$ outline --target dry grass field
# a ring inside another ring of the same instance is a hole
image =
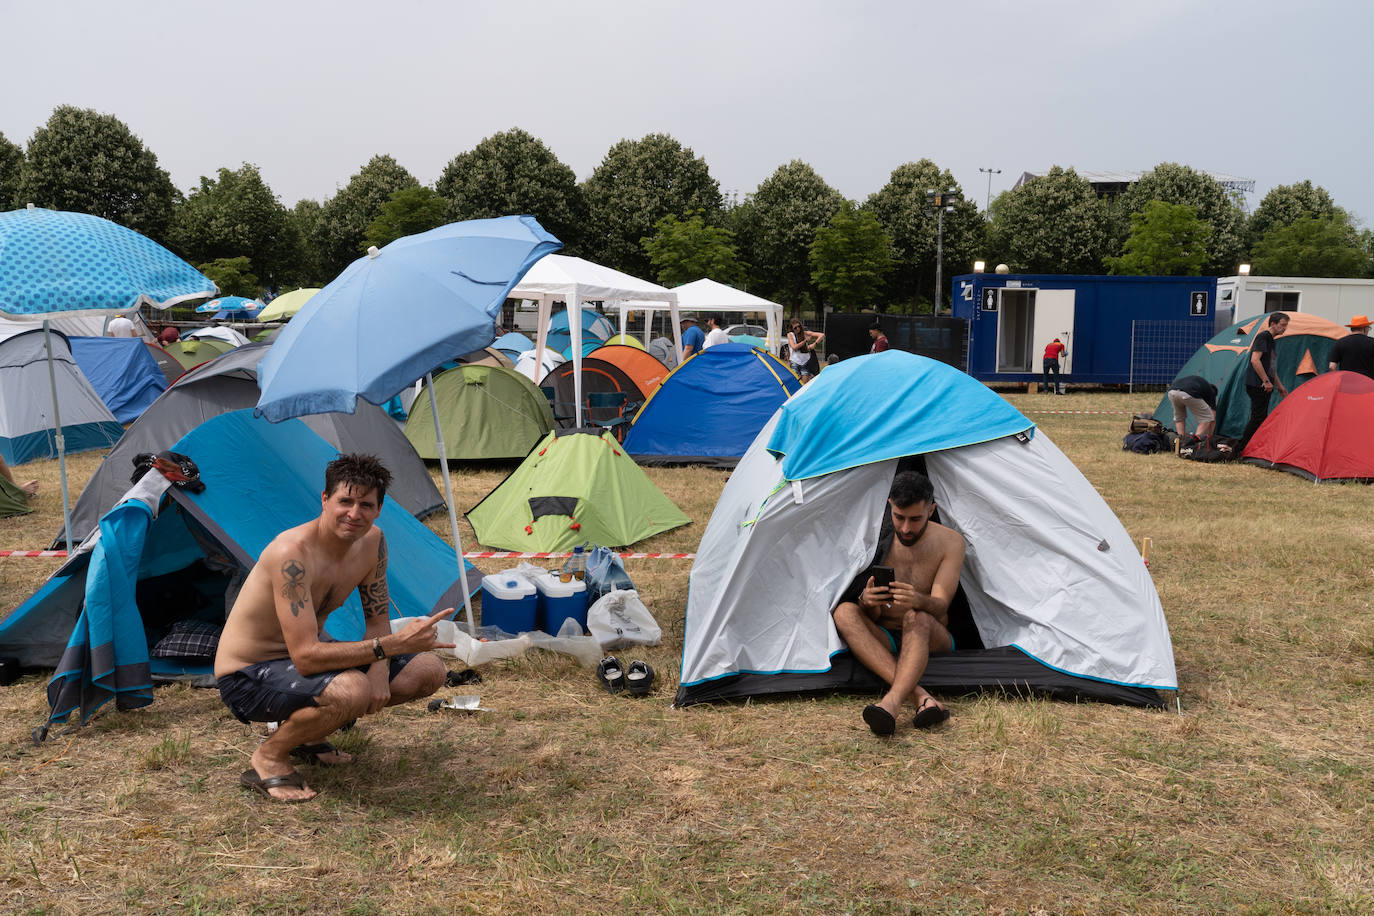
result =
[[[874,738],[858,716],[864,700],[851,695],[671,709],[680,659],[688,561],[627,561],[629,571],[666,632],[663,645],[637,652],[660,672],[657,690],[644,700],[609,695],[570,658],[537,653],[484,667],[477,691],[490,711],[467,717],[428,713],[423,705],[389,710],[340,737],[355,765],[305,771],[322,795],[307,805],[270,804],[236,786],[261,731],[235,722],[213,691],[162,687],[153,706],[127,714],[106,709],[88,726],[34,748],[29,731],[46,717],[45,676],[31,675],[0,691],[0,910],[15,913],[762,913],[1368,913],[1374,911],[1374,489],[1314,484],[1277,472],[1122,453],[1127,410],[1154,407],[1157,394],[1074,393],[1067,397],[1006,394],[1076,462],[1137,540],[1152,538],[1151,568],[1169,620],[1181,683],[1181,712],[986,696],[949,698],[954,718],[934,734],[903,729],[889,742]],[[698,467],[648,471],[694,523],[637,546],[644,551],[694,550],[727,475]],[[44,482],[35,514],[0,521],[0,548],[42,548],[61,524],[54,462],[17,469]],[[58,562],[0,557],[0,616],[16,607]],[[458,506],[468,509],[504,476],[504,468],[457,472]],[[100,455],[72,457],[73,490],[90,475]]]

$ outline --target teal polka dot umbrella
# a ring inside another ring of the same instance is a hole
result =
[[[123,311],[146,304],[162,308],[184,301],[214,296],[214,283],[161,245],[132,230],[91,214],[31,208],[0,213],[0,310],[6,317],[33,319],[83,313]]]

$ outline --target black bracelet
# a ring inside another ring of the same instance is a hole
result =
[[[380,637],[374,637],[372,646],[375,657],[378,660],[385,660],[387,655],[380,641]]]

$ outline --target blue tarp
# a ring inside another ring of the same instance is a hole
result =
[[[84,605],[48,691],[54,723],[80,708],[82,722],[112,698],[119,708],[135,708],[151,702],[151,673],[205,673],[210,664],[188,667],[149,657],[148,638],[134,591],[139,580],[182,568],[202,555],[202,549],[190,535],[187,520],[246,569],[279,532],[318,516],[325,466],[339,452],[296,419],[273,425],[242,409],[206,421],[172,447],[197,461],[206,490],[199,494],[170,490],[156,519],[144,503],[125,501],[101,519],[101,537],[87,563],[72,562],[0,626],[0,648],[42,630],[44,616],[71,613],[57,603],[73,593],[69,579],[84,578]],[[388,570],[392,617],[424,615],[462,602],[453,549],[393,500],[385,500],[378,523],[386,534],[391,561]],[[365,627],[356,590],[330,617],[325,632],[340,640],[359,640]],[[470,587],[479,584],[479,577],[468,563]]]
[[[779,360],[764,351],[739,343],[720,344],[693,355],[667,376],[638,413],[625,440],[625,448],[638,462],[699,461],[730,464],[742,457],[771,416],[801,385],[796,376]]]
[[[73,356],[83,373],[114,416],[122,424],[132,423],[167,387],[166,377],[142,338],[84,337],[69,337]]]
[[[1032,429],[1034,424],[1002,398],[989,397],[986,386],[944,363],[902,351],[891,350],[844,360],[827,368],[785,405],[766,448],[783,459],[783,475],[790,480],[806,479],[861,465],[984,442]]]

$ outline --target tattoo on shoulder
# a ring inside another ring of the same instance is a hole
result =
[[[282,596],[288,600],[292,616],[297,618],[309,599],[309,591],[306,581],[307,570],[302,562],[295,558],[289,558],[283,564],[281,568],[283,583],[281,590]]]
[[[379,530],[380,540],[379,539],[378,560],[375,571],[375,576],[379,578],[384,578],[386,573],[388,561],[388,552],[385,534]]]

